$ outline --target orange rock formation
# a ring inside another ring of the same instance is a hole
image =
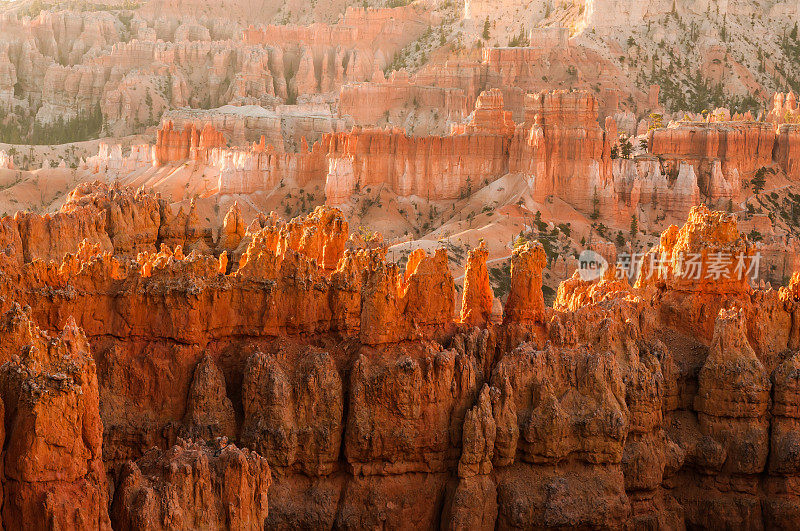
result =
[[[7,348],[17,347],[18,351],[8,358],[0,373],[2,385],[2,402],[5,412],[3,487],[4,494],[3,517],[4,527],[44,528],[45,524],[64,529],[78,529],[86,526],[98,529],[110,529],[108,510],[108,488],[102,453],[103,423],[100,416],[97,372],[86,337],[71,318],[57,337],[50,337],[36,326],[19,306],[14,306],[3,317],[4,340],[17,340],[18,344],[10,343]]]
[[[254,452],[239,449],[223,438],[206,443],[182,441],[165,452],[153,449],[135,462],[129,462],[122,469],[112,512],[116,529],[139,529],[143,526],[155,528],[212,528],[261,529],[268,514],[268,489],[271,482],[270,470],[265,458]],[[168,505],[159,502],[165,499],[172,500]]]
[[[262,216],[244,230],[234,206],[213,255],[163,246],[162,224],[124,232],[121,220],[148,218],[160,203],[147,194],[84,186],[48,223],[66,235],[79,234],[86,211],[102,219],[106,240],[82,243],[56,263],[24,256],[39,233],[20,231],[10,218],[3,220],[7,250],[1,257],[4,319],[0,320],[2,398],[6,413],[3,523],[54,521],[64,528],[153,526],[334,527],[389,525],[519,527],[755,527],[796,522],[797,495],[788,486],[798,474],[792,456],[796,418],[793,402],[800,317],[797,277],[781,292],[751,286],[747,278],[725,278],[736,270],[701,262],[701,278],[684,278],[689,253],[708,260],[720,253],[749,255],[753,248],[728,215],[697,206],[683,228],[671,227],[649,255],[661,258],[632,285],[609,274],[594,283],[573,279],[560,287],[555,308],[545,307],[541,288],[545,254],[540,243],[528,243],[514,250],[510,291],[502,323],[492,321],[484,247],[470,253],[461,317],[454,316],[456,292],[444,249],[431,256],[418,249],[409,258],[404,271],[385,261],[385,250],[346,249],[348,226],[339,212],[325,208],[290,223]],[[48,226],[41,218],[27,226]]]
[[[486,324],[490,321],[494,295],[489,280],[486,264],[488,252],[482,240],[480,246],[469,251],[468,255],[467,264],[465,268],[464,285],[461,309],[461,319],[464,323],[475,326],[481,326]]]
[[[503,323],[522,323],[526,324],[543,322],[545,305],[542,290],[542,271],[547,264],[547,258],[543,246],[536,241],[533,245],[528,242],[514,250],[511,261],[511,287],[504,311]]]
[[[769,125],[755,122],[730,122],[694,123],[681,124],[677,127],[651,131],[648,135],[649,149],[651,153],[692,165],[703,194],[714,199],[737,196],[740,190],[742,178],[746,175],[750,175],[760,168],[772,164],[775,141],[775,131]]]
[[[417,196],[432,200],[451,200],[509,173],[526,178],[535,200],[542,202],[557,196],[587,215],[597,210],[606,217],[627,220],[642,206],[681,216],[703,200],[719,207],[728,207],[759,169],[778,164],[792,181],[800,178],[796,124],[772,125],[754,121],[746,115],[731,118],[720,110],[713,119],[672,122],[669,127],[652,130],[647,135],[647,152],[631,158],[621,158],[615,119],[607,117],[603,128],[598,124],[599,102],[590,92],[556,91],[525,95],[523,119],[514,123],[501,90],[493,88],[479,95],[468,123],[454,125],[447,136],[414,136],[400,130],[355,127],[348,133],[326,133],[311,148],[302,137],[297,152],[286,152],[269,144],[264,136],[250,147],[226,148],[224,136],[208,124],[199,132],[191,122],[180,132],[166,119],[153,149],[137,146],[127,158],[107,147],[93,163],[99,171],[130,172],[150,165],[185,160],[212,167],[218,172],[217,191],[221,194],[247,194],[274,189],[287,181],[303,186],[324,179],[326,203],[334,206],[346,203],[355,192],[368,187],[382,185],[401,197]]]
[[[510,139],[502,135],[458,133],[443,137],[414,137],[398,130],[354,129],[351,133],[326,136],[323,140],[328,154],[328,170],[325,190],[327,203],[333,205],[347,201],[354,191],[363,187],[385,184],[401,196],[415,195],[431,199],[453,199],[463,193],[469,182],[476,183],[494,179],[506,173],[508,168],[507,152]]]
[[[733,303],[744,306],[751,294],[750,278],[754,276],[753,268],[756,264],[755,249],[738,231],[735,216],[719,212],[712,212],[702,205],[692,209],[685,225],[679,229],[673,225],[662,234],[659,246],[654,248],[644,257],[636,286],[641,288],[652,287],[658,291],[664,320],[679,320],[690,330],[709,339],[719,310]]]
[[[168,121],[158,130],[155,151],[155,160],[160,165],[170,162],[180,161],[188,159],[207,161],[207,152],[216,147],[225,146],[226,142],[222,134],[216,131],[210,124],[206,124],[200,132],[193,125],[180,131],[174,130],[172,121]]]

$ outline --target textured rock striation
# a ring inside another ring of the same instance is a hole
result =
[[[458,199],[507,174],[524,179],[534,199],[540,203],[558,196],[585,215],[596,213],[621,222],[645,209],[660,215],[686,216],[693,205],[703,202],[728,210],[756,173],[778,165],[791,181],[798,178],[798,153],[794,123],[773,124],[753,121],[748,115],[730,115],[720,111],[706,119],[696,116],[647,132],[645,153],[623,155],[615,118],[607,117],[602,128],[598,123],[601,102],[591,93],[578,91],[551,91],[525,95],[523,118],[515,122],[501,89],[484,90],[476,99],[474,111],[464,123],[452,125],[447,135],[413,135],[403,130],[355,127],[347,133],[332,125],[320,135],[313,126],[308,132],[321,140],[310,145],[302,135],[296,149],[284,151],[282,143],[272,135],[261,135],[260,140],[244,147],[226,147],[226,136],[208,122],[201,129],[197,120],[184,120],[184,130],[175,130],[171,121],[166,119],[158,132],[156,146],[136,146],[124,157],[120,148],[102,146],[99,155],[87,161],[87,168],[121,177],[165,164],[189,162],[197,173],[210,169],[217,182],[208,189],[223,195],[268,192],[288,183],[324,185],[326,205],[344,205],[362,189],[382,186],[401,197],[419,196],[432,201]],[[234,127],[232,136],[242,136]]]
[[[51,337],[39,329],[19,306],[13,306],[3,317],[2,332],[10,350],[16,345],[18,351],[6,359],[0,374],[5,421],[3,456],[3,504],[2,519],[5,527],[78,529],[83,528],[110,529],[107,480],[102,455],[103,424],[99,410],[99,393],[97,373],[86,337],[71,319],[57,337]]]
[[[163,242],[165,238],[205,237],[163,228],[158,199],[142,192],[85,186],[76,191],[62,213],[53,215],[64,234],[76,234],[82,218],[65,216],[73,210],[100,216],[106,241],[84,241],[57,262],[24,256],[39,236],[4,219],[7,252],[0,257],[4,317],[0,322],[4,414],[3,522],[56,522],[63,528],[371,527],[413,525],[420,528],[573,527],[790,527],[797,522],[794,445],[799,279],[779,291],[751,286],[747,277],[715,278],[709,262],[701,262],[700,278],[685,278],[686,255],[749,254],[753,248],[729,214],[694,208],[684,226],[669,228],[651,253],[663,259],[656,270],[643,269],[634,286],[610,272],[594,282],[574,278],[560,286],[555,307],[545,306],[541,283],[547,255],[539,242],[528,242],[513,252],[509,295],[501,318],[492,315],[484,247],[475,248],[468,257],[461,316],[455,315],[455,286],[445,250],[411,253],[404,270],[385,260],[385,249],[348,249],[348,226],[340,212],[324,207],[291,222],[260,216],[247,228],[234,205],[210,254]]]
[[[205,444],[181,440],[166,452],[153,449],[135,462],[127,462],[122,469],[112,512],[116,529],[184,529],[191,528],[214,529],[261,529],[268,514],[268,491],[271,481],[270,469],[265,459],[256,453],[239,449],[224,438],[219,438]]]
[[[383,79],[374,75],[371,82],[356,82],[343,85],[339,94],[339,113],[352,117],[355,125],[366,126],[374,126],[408,107],[413,107],[415,116],[432,118],[434,122],[442,121],[460,123],[468,113],[468,100],[463,90],[459,88],[450,88],[422,85],[413,81],[409,75],[402,71],[393,71],[388,78]]]
[[[357,189],[384,184],[401,196],[414,195],[431,199],[453,199],[464,193],[469,184],[493,180],[507,173],[508,165],[507,155],[510,138],[504,135],[456,133],[447,136],[413,137],[400,130],[354,129],[351,133],[324,136],[328,162],[325,189],[327,203],[333,205],[345,203]]]
[[[0,15],[0,106],[44,126],[81,117],[99,110],[111,131],[125,135],[157,122],[163,113],[178,108],[208,109],[231,105],[256,105],[272,109],[283,103],[294,104],[299,97],[335,93],[344,83],[371,80],[375,72],[384,70],[397,52],[424,32],[431,20],[427,11],[411,5],[394,8],[349,8],[332,24],[318,23],[307,26],[285,25],[245,26],[265,19],[252,14],[272,11],[265,6],[246,6],[241,2],[226,2],[214,18],[193,2],[172,2],[122,6],[113,10],[73,10],[68,7],[47,6],[32,18],[13,5],[11,12]]]
[[[168,121],[158,131],[155,149],[155,161],[160,165],[170,162],[190,159],[206,158],[208,151],[212,148],[226,145],[224,136],[213,128],[210,124],[206,124],[200,132],[193,125],[180,131],[175,130],[172,122]]]
[[[290,99],[298,94],[310,94],[338,90],[342,83],[370,80],[376,71],[383,71],[397,52],[422,34],[429,18],[422,8],[412,5],[402,7],[370,9],[349,7],[336,25],[318,23],[307,26],[285,25],[273,25],[247,28],[243,33],[243,42],[248,45],[267,45],[279,47],[280,52],[270,57],[270,64],[275,78],[278,95]]]

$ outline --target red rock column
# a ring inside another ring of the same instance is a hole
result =
[[[543,246],[538,242],[528,243],[514,250],[511,259],[511,286],[504,312],[503,324],[512,323],[529,324],[544,322],[544,299],[542,289],[542,270],[547,264],[547,258]]]
[[[102,458],[102,443],[103,427],[99,412],[99,400],[96,370],[85,335],[71,319],[58,337],[52,339],[29,322],[31,344],[22,347],[20,356],[5,364],[0,372],[0,387],[6,411],[6,425],[3,482],[4,489],[3,522],[6,529],[109,529],[107,480]],[[17,308],[18,317],[28,320]]]
[[[481,326],[486,324],[491,318],[492,305],[494,296],[490,285],[486,263],[488,251],[482,240],[479,247],[469,251],[467,263],[465,270],[464,283],[461,312],[461,321],[472,326]]]

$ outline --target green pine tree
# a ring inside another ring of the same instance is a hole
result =
[[[767,168],[763,167],[757,170],[751,182],[753,189],[753,194],[759,194],[764,189],[766,182],[766,176]]]

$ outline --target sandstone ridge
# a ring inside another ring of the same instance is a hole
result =
[[[779,291],[754,287],[740,279],[683,278],[682,253],[751,252],[733,217],[696,206],[682,228],[672,227],[652,251],[669,258],[658,271],[641,270],[635,285],[616,279],[612,270],[599,280],[564,282],[552,309],[542,302],[543,248],[537,241],[518,246],[512,259],[510,292],[501,316],[493,313],[483,246],[470,253],[460,317],[455,312],[456,291],[445,251],[412,253],[403,272],[378,249],[351,248],[343,215],[325,207],[290,223],[266,216],[245,227],[236,208],[228,212],[223,233],[203,252],[191,247],[192,232],[163,231],[156,197],[103,187],[76,191],[64,213],[25,224],[79,235],[87,210],[103,221],[94,234],[56,263],[21,251],[35,248],[16,220],[4,219],[3,300],[26,302],[25,308],[6,301],[0,331],[5,359],[2,396],[6,414],[3,519],[47,516],[67,529],[89,521],[122,528],[201,526],[278,527],[300,523],[312,527],[392,525],[412,521],[421,527],[653,526],[658,527],[787,525],[796,521],[795,496],[785,485],[795,475],[787,449],[791,444],[791,374],[797,337],[797,281]],[[718,483],[735,477],[752,487],[733,491]],[[150,219],[134,234],[124,219]],[[37,443],[33,435],[65,441],[56,447]],[[52,477],[47,462],[71,473]],[[36,427],[48,415],[58,415],[59,421]],[[732,509],[709,512],[709,503]],[[367,509],[373,503],[383,503],[380,513]]]

